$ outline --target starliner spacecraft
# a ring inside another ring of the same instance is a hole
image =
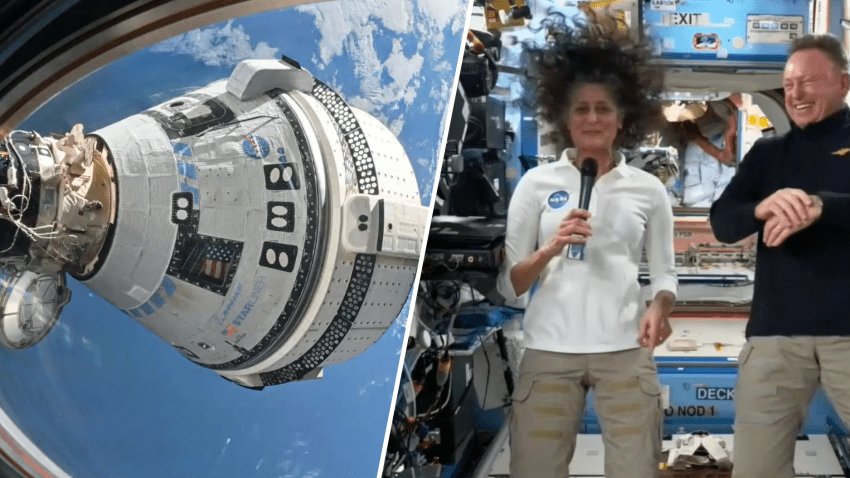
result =
[[[0,344],[14,350],[36,345],[51,330],[71,295],[64,282],[66,272],[176,348],[187,358],[249,389],[319,377],[324,366],[340,363],[367,349],[391,326],[406,301],[416,273],[428,211],[422,206],[413,170],[401,144],[378,119],[349,105],[334,91],[291,60],[243,60],[231,76],[86,135],[79,124],[63,137],[44,137],[35,132],[14,131],[0,143],[0,281]]]

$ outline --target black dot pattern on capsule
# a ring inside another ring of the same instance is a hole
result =
[[[311,348],[299,358],[283,368],[270,372],[259,374],[264,386],[275,385],[301,379],[306,373],[322,364],[340,344],[352,326],[354,321],[363,305],[367,291],[373,275],[377,259],[376,255],[362,254],[357,254],[352,272],[345,295],[335,315],[327,329]]]
[[[376,195],[379,193],[376,169],[372,153],[365,135],[351,108],[347,105],[340,95],[319,80],[314,80],[313,95],[326,109],[331,116],[342,133],[343,139],[353,157],[354,167],[358,192],[364,194]],[[350,160],[347,154],[345,160]]]

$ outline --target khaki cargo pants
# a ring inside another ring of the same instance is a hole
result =
[[[773,336],[769,337],[751,337],[740,353],[735,400],[735,434],[733,456],[733,478],[794,478],[793,464],[796,438],[805,422],[809,406],[818,386],[822,385],[845,425],[850,425],[850,337]]]
[[[654,361],[646,349],[638,348],[619,352],[592,354],[564,354],[527,349],[521,364],[519,382],[514,394],[511,421],[511,478],[567,478],[585,405],[586,394],[590,388],[594,388],[596,412],[599,417],[605,449],[605,474],[607,478],[653,478],[657,476],[661,457],[661,420],[660,391]]]

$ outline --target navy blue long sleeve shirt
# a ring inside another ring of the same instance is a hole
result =
[[[794,126],[790,132],[783,136],[757,142],[743,160],[737,173],[719,199],[712,204],[710,220],[716,239],[728,243],[736,242],[756,232],[760,233],[757,249],[755,284],[751,316],[746,329],[746,336],[801,335],[824,336],[829,335],[850,336],[850,109],[845,108],[837,113],[804,129]],[[808,228],[789,236],[781,246],[769,249],[761,239],[764,223],[754,218],[756,205],[776,191],[784,188],[795,188],[820,197],[823,202],[823,216]]]

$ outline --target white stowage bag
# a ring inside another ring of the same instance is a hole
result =
[[[720,468],[731,466],[730,454],[726,447],[726,443],[722,438],[708,434],[702,435],[692,434],[675,441],[677,445],[669,450],[667,465],[672,467],[680,457],[695,461],[694,463],[700,465],[708,465],[713,460]],[[700,449],[704,450],[708,456],[698,456],[697,451]]]

